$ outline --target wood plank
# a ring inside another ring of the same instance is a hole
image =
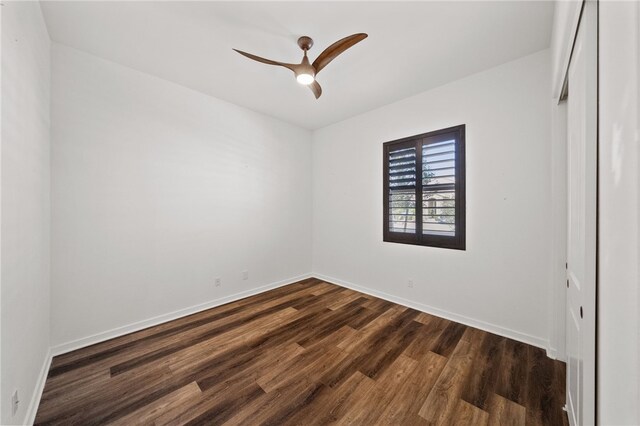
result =
[[[460,395],[473,358],[475,354],[472,343],[458,340],[458,343],[424,403],[419,411],[419,415],[428,421],[435,424],[442,424],[449,421],[457,404],[460,399]]]
[[[397,305],[391,302],[381,299],[370,296],[370,300],[364,303],[363,306],[372,310],[381,311],[385,311],[390,308]]]
[[[484,426],[488,425],[489,419],[489,413],[461,399],[459,399],[455,409],[448,423],[449,425],[462,426]]]
[[[445,357],[449,357],[453,352],[461,338],[467,327],[461,324],[453,322],[450,322],[448,326],[443,330],[433,350],[433,352]]]
[[[272,405],[270,411],[262,411],[267,415],[265,420],[259,423],[263,425],[271,425],[278,426],[283,424],[297,412],[303,410],[317,399],[322,397],[322,395],[331,391],[328,387],[320,383],[311,382],[304,380],[302,381],[297,381],[297,386],[293,387],[289,385],[281,387],[276,393],[281,392],[285,392],[285,397],[283,398],[286,403],[277,405]]]
[[[380,424],[391,425],[413,424],[417,420],[420,409],[423,403],[426,399],[447,362],[447,358],[441,356],[431,352],[428,352],[418,361],[406,384],[396,391],[395,395],[383,412],[378,420]]]
[[[360,399],[362,394],[368,395],[375,385],[375,382],[358,371],[356,371],[339,387],[323,394],[307,406],[299,410],[286,420],[285,424],[292,425],[323,425],[334,423],[341,419],[350,408],[357,404]]]
[[[107,368],[103,369],[98,368],[83,375],[78,375],[74,374],[74,378],[67,380],[63,383],[56,383],[61,376],[53,378],[47,379],[38,410],[38,415],[44,418],[48,418],[56,416],[62,408],[71,401],[81,401],[96,390],[109,385],[110,375]],[[81,407],[82,403],[77,405]]]
[[[439,318],[432,315],[422,312],[415,318],[416,321],[426,325],[427,324],[429,324],[433,319],[437,318]]]
[[[170,393],[192,381],[210,377],[218,372],[218,377],[232,374],[233,370],[227,367],[238,358],[238,353],[244,354],[244,359],[251,357],[242,347],[234,348],[231,341],[221,354],[213,350],[215,360],[227,359],[227,363],[212,363],[207,357],[203,362],[199,357],[183,371],[175,368],[175,364],[181,360],[181,353],[175,354],[165,362],[158,361],[144,370],[138,372],[134,371],[113,377],[110,382],[110,386],[103,388],[98,388],[81,401],[65,401],[54,418],[48,421],[64,420],[69,417],[85,416],[94,420],[98,423],[112,421],[139,408],[147,403]],[[273,315],[276,317],[282,315],[286,310]],[[127,399],[117,397],[126,393]],[[77,407],[85,407],[81,412]],[[236,369],[241,367],[236,364]]]
[[[265,394],[264,389],[260,393],[256,388],[256,379],[270,370],[273,365],[285,364],[305,350],[298,345],[293,343],[283,348],[279,347],[273,349],[270,357],[262,357],[255,362],[243,368],[237,368],[215,381],[211,381],[203,391],[200,398],[195,399],[188,406],[184,406],[179,410],[169,410],[156,420],[155,424],[184,424],[199,418],[204,421],[215,421],[219,423],[223,421],[223,417],[213,418],[214,412],[218,411],[224,414],[225,421],[234,416],[236,410],[230,410],[226,408],[233,404],[236,396],[249,389],[249,394],[245,394],[242,404],[249,405],[259,399]]]
[[[528,373],[529,371],[527,394],[527,424],[535,425],[564,424],[566,415],[558,401],[558,393],[555,389],[559,387],[557,383],[553,383],[557,378],[554,373],[554,364],[557,362],[547,357],[544,350],[536,347],[529,346],[529,364]]]
[[[482,344],[473,360],[469,374],[462,393],[461,398],[467,402],[479,408],[483,409],[487,409],[487,401],[495,386],[497,375],[504,350],[505,338],[486,332]]]
[[[502,360],[502,364],[497,376],[495,390],[497,394],[521,405],[526,405],[528,381],[529,355],[528,345],[508,339],[505,344],[505,348]]]
[[[373,388],[367,397],[368,403],[366,409],[356,405],[352,406],[338,421],[337,424],[369,425],[378,424],[381,416],[384,410],[389,404],[396,394],[409,379],[416,367],[417,361],[405,356],[399,356],[379,378],[376,382]]]
[[[308,380],[312,380],[312,377],[321,375],[335,363],[339,363],[343,361],[348,354],[336,347],[316,347],[301,353],[276,372],[269,372],[258,379],[257,382],[265,392],[271,392],[291,380],[290,374],[286,374],[287,371],[295,371],[297,375],[303,375]]]
[[[357,299],[362,298],[362,303],[368,302],[370,300],[362,295],[362,294],[349,289],[345,289],[339,293],[339,298],[333,303],[328,306],[329,309],[334,310],[338,309],[351,302]]]
[[[371,378],[375,379],[383,373],[385,373],[386,368],[392,364],[413,341],[415,337],[422,328],[420,323],[412,321],[396,332],[390,335],[382,346],[368,357],[360,362],[358,369],[364,374]]]
[[[182,331],[205,324],[210,324],[221,318],[227,318],[234,314],[246,314],[247,309],[254,307],[265,307],[267,303],[275,301],[279,303],[308,294],[312,294],[317,287],[321,285],[320,281],[309,279],[254,296],[236,301],[139,331],[122,336],[75,351],[54,357],[50,371],[50,377],[63,373],[71,367],[75,370],[85,365],[94,364],[99,360],[111,357],[118,353],[131,351],[133,347],[146,346],[150,340],[163,338]]]
[[[488,399],[489,423],[490,426],[525,426],[526,422],[526,408],[521,405],[500,396],[494,393],[492,393]]]
[[[396,305],[396,307],[386,310],[368,324],[367,324],[351,336],[347,338],[338,345],[341,349],[351,352],[359,350],[362,344],[373,335],[389,325],[394,319],[399,317],[406,309]]]
[[[411,344],[407,348],[404,353],[408,356],[417,360],[423,357],[434,349],[442,333],[447,326],[449,321],[435,317],[431,317],[428,321],[424,322],[424,317],[422,324],[424,325],[422,329]]]
[[[198,330],[186,340],[182,337],[166,341],[164,345],[153,351],[148,352],[133,359],[113,365],[110,369],[112,376],[137,368],[155,360],[171,355],[184,349],[224,334],[236,328],[247,325],[253,322],[264,318],[288,308],[294,303],[289,300],[278,304],[247,313],[242,317],[220,323],[215,327]],[[294,300],[300,300],[300,298]]]
[[[263,395],[264,391],[255,383],[248,383],[243,386],[234,387],[231,392],[222,394],[221,398],[214,399],[218,403],[213,404],[205,411],[184,424],[190,426],[220,424],[225,422],[231,418],[235,413],[247,404]]]
[[[310,346],[343,327],[343,326],[347,325],[355,318],[367,315],[367,309],[359,305],[363,298],[358,298],[343,306],[339,309],[332,311],[332,315],[328,315],[328,320],[319,324],[309,333],[298,339],[298,344],[304,347]]]
[[[556,412],[559,418],[562,426],[569,426],[569,422],[567,413],[564,409],[565,401],[566,397],[565,392],[566,368],[566,363],[557,360],[552,361],[553,367],[553,379],[552,386],[553,398],[551,402],[554,406],[552,409]]]
[[[543,350],[312,278],[56,357],[47,380],[35,424],[146,424],[163,425],[186,424],[264,424],[323,425],[331,423],[396,425],[449,424],[568,424],[563,410],[565,364],[547,358]]]
[[[388,339],[399,331],[404,329],[413,323],[418,324],[413,321],[418,312],[408,308],[396,317],[391,318],[389,322],[381,328],[372,333],[362,342],[358,342],[357,355],[346,362],[336,365],[321,378],[323,383],[332,388],[337,386],[346,378],[353,374],[355,370],[362,368],[370,374],[376,374],[374,368],[380,367],[381,358],[375,358],[378,363],[374,364],[371,360],[372,353],[381,356],[385,356],[377,351]]]
[[[114,426],[128,426],[132,424],[153,424],[156,418],[162,415],[164,412],[175,409],[184,409],[189,402],[200,397],[201,391],[196,382],[191,383],[163,397],[158,399],[147,405],[119,419],[110,424]]]

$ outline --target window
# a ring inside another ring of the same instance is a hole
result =
[[[460,125],[383,144],[384,180],[383,184],[384,216],[383,241],[465,250],[465,125]]]

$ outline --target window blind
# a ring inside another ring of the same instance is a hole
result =
[[[416,233],[416,200],[417,158],[415,145],[414,147],[399,148],[389,151],[388,160],[389,182],[389,228],[391,232]]]
[[[383,147],[384,169],[384,228],[384,241],[460,249],[465,249],[465,161],[464,157],[465,133],[465,125],[454,127],[385,143]]]

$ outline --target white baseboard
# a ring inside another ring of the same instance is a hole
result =
[[[23,424],[28,425],[33,425],[42,395],[52,360],[53,357],[51,349],[49,349],[44,361],[33,393],[28,407],[26,413]]]
[[[68,342],[57,345],[51,348],[53,356],[59,355],[127,334],[138,331],[205,310],[231,302],[254,295],[312,277],[312,274],[305,274],[279,281],[238,293],[213,300],[200,304],[130,324]]]
[[[566,363],[566,356],[562,355],[558,349],[552,346],[548,346],[546,350],[547,352],[547,356],[552,359],[561,361]]]
[[[500,326],[475,319],[420,303],[379,291],[336,278],[313,272],[312,276],[321,280],[357,291],[427,313],[492,333],[538,347],[547,350],[548,355],[548,341],[541,338]]]

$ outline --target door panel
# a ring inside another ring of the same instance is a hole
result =
[[[590,425],[595,423],[594,413],[595,395],[595,320],[596,232],[597,116],[597,3],[586,0],[582,14],[569,67],[568,78],[568,184],[567,305],[566,333],[567,343],[567,408],[570,424],[575,425]]]

